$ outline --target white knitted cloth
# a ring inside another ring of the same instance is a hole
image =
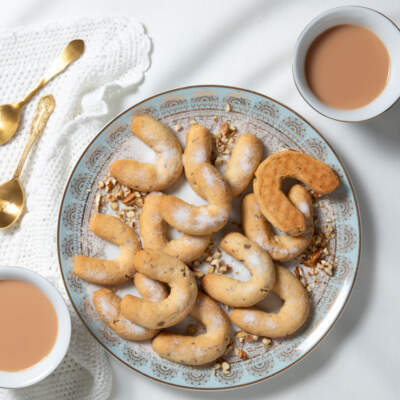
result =
[[[67,179],[80,154],[98,131],[112,116],[108,111],[108,105],[117,91],[125,90],[139,84],[149,66],[150,40],[144,31],[142,25],[129,18],[82,19],[67,23],[54,23],[39,27],[20,28],[13,31],[0,31],[0,104],[17,102],[38,83],[51,61],[56,58],[71,39],[79,38],[85,41],[85,54],[45,87],[24,109],[20,128],[13,140],[0,148],[0,183],[11,177],[26,140],[39,97],[49,93],[55,96],[56,108],[29,159],[22,174],[22,180],[27,196],[26,212],[21,221],[13,228],[0,234],[0,264],[6,266],[22,266],[38,272],[49,279],[62,293],[69,304],[62,281],[57,258],[56,233],[59,206]],[[109,363],[104,351],[87,331],[70,306],[73,327],[71,345],[66,358],[54,373],[42,382],[30,388],[11,391],[0,389],[0,399],[58,400],[89,399],[101,400],[110,397],[112,378]]]

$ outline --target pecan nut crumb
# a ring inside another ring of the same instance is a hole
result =
[[[231,152],[234,144],[237,138],[237,128],[227,122],[223,122],[220,127],[219,131],[216,135],[216,147],[217,153],[224,155],[229,155]]]
[[[268,338],[263,338],[262,341],[263,344],[266,348],[270,346],[272,342],[272,340]]]
[[[222,364],[222,372],[225,376],[226,375],[230,372],[230,365],[227,361],[223,361]]]

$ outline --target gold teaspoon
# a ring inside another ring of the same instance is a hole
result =
[[[7,143],[14,135],[19,125],[21,108],[47,83],[57,75],[66,69],[69,65],[83,54],[84,50],[84,41],[79,39],[70,42],[64,49],[60,56],[53,63],[35,89],[34,89],[21,101],[15,104],[8,104],[0,106],[0,145]]]
[[[31,149],[43,131],[47,122],[55,107],[55,101],[53,95],[48,95],[40,98],[32,124],[29,138],[26,144],[20,160],[11,180],[1,185],[0,186],[0,230],[8,228],[16,222],[20,217],[24,209],[25,203],[25,196],[23,188],[19,178],[26,159]]]

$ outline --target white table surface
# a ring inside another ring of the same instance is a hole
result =
[[[400,0],[341,1],[335,0],[250,0],[183,0],[179,1],[131,0],[9,0],[1,2],[0,25],[8,27],[48,21],[65,17],[99,15],[133,15],[144,24],[153,41],[152,65],[142,85],[135,91],[128,91],[115,98],[112,106],[115,114],[142,99],[167,89],[196,84],[226,84],[251,89],[273,97],[299,112],[323,133],[337,151],[351,175],[358,197],[361,214],[363,235],[362,254],[358,279],[347,307],[331,333],[307,358],[283,373],[265,382],[240,390],[212,393],[180,390],[156,383],[130,370],[112,359],[114,378],[112,398],[118,400],[137,399],[248,399],[380,399],[385,400],[400,399],[400,346],[399,339],[400,319],[399,302],[400,268],[398,257],[400,238],[400,103],[377,119],[359,124],[348,124],[331,121],[312,110],[302,99],[296,90],[291,75],[291,64],[296,38],[306,23],[314,16],[328,8],[346,4],[358,4],[378,9],[400,24]]]

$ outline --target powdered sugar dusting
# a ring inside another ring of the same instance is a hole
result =
[[[181,206],[177,206],[179,207],[176,207],[173,213],[173,217],[178,224],[182,225],[186,223],[190,218],[190,211],[188,208]]]
[[[205,168],[202,170],[202,174],[205,180],[207,185],[210,187],[214,186],[216,182],[216,177],[212,170],[211,172],[209,168]]]
[[[240,166],[243,172],[247,175],[251,174],[254,169],[256,162],[255,153],[252,147],[253,146],[246,146],[244,152],[240,161]]]
[[[119,320],[119,324],[123,325],[127,332],[128,332],[133,335],[141,335],[145,334],[148,330],[147,329],[128,320],[124,318],[120,319]]]
[[[157,214],[153,214],[150,218],[150,220],[152,223],[159,224],[163,221],[162,220],[161,216]]]
[[[268,266],[264,257],[261,256],[257,251],[253,251],[247,258],[247,262],[251,268],[256,270],[259,274],[264,274]]]
[[[101,296],[103,297],[97,297],[98,302],[97,303],[97,304],[100,309],[104,319],[109,322],[113,321],[117,316],[118,311],[116,307],[115,307],[109,302],[105,296]]]
[[[203,148],[199,148],[199,149],[192,153],[192,159],[191,161],[195,164],[203,163],[208,161],[206,150]]]
[[[247,324],[252,325],[256,323],[257,321],[256,315],[252,312],[250,311],[246,311],[248,312],[243,312],[243,322]]]
[[[169,161],[174,160],[178,158],[178,160],[180,156],[179,152],[175,146],[171,145],[166,145],[162,143],[160,143],[155,146],[154,145],[154,149],[160,156],[160,157],[167,161]]]
[[[253,212],[259,214],[261,213],[260,207],[257,201],[256,202],[254,198],[253,205]]]
[[[199,210],[198,214],[196,215],[195,222],[197,228],[200,229],[205,229],[210,226],[215,226],[216,224],[215,218],[209,214],[207,207],[201,207]]]
[[[182,303],[182,304],[186,302],[187,300],[188,302],[188,297],[186,293],[187,292],[181,291],[179,291],[176,296],[180,303]]]
[[[308,205],[305,201],[303,201],[298,204],[298,208],[304,215],[309,216],[310,214],[310,209]]]
[[[144,278],[146,279],[142,279],[142,283],[146,286],[150,294],[149,298],[153,301],[162,301],[165,297],[165,292],[159,282],[151,279],[149,278]]]
[[[184,238],[183,239],[185,246],[189,246],[193,248],[203,248],[204,246],[204,240],[206,240],[202,237],[198,237],[186,235],[182,237]]]
[[[207,350],[207,348],[206,347],[202,347],[198,345],[195,348],[195,358],[198,358],[204,355],[204,354]]]
[[[275,245],[271,243],[264,237],[264,239],[261,238],[261,237],[257,237],[259,238],[256,238],[255,242],[261,246],[265,251],[270,252],[278,253],[282,255],[286,255],[290,253],[291,254],[297,251],[297,247],[288,249],[286,249],[276,244]]]
[[[222,223],[227,219],[228,215],[226,211],[221,209],[217,215],[211,215],[209,209],[206,205],[205,207],[201,207],[198,213],[195,218],[195,222],[197,229],[206,229],[209,227],[214,227]]]
[[[109,276],[106,270],[92,267],[87,267],[82,275],[83,275],[88,279],[94,281],[98,281],[96,282],[107,280],[109,279]]]
[[[146,182],[147,181],[149,176],[144,168],[138,167],[139,168],[135,168],[134,173],[135,180],[138,184],[142,184]]]
[[[278,326],[276,322],[269,316],[265,316],[265,318],[263,320],[263,325],[267,327],[269,329],[276,329]]]

